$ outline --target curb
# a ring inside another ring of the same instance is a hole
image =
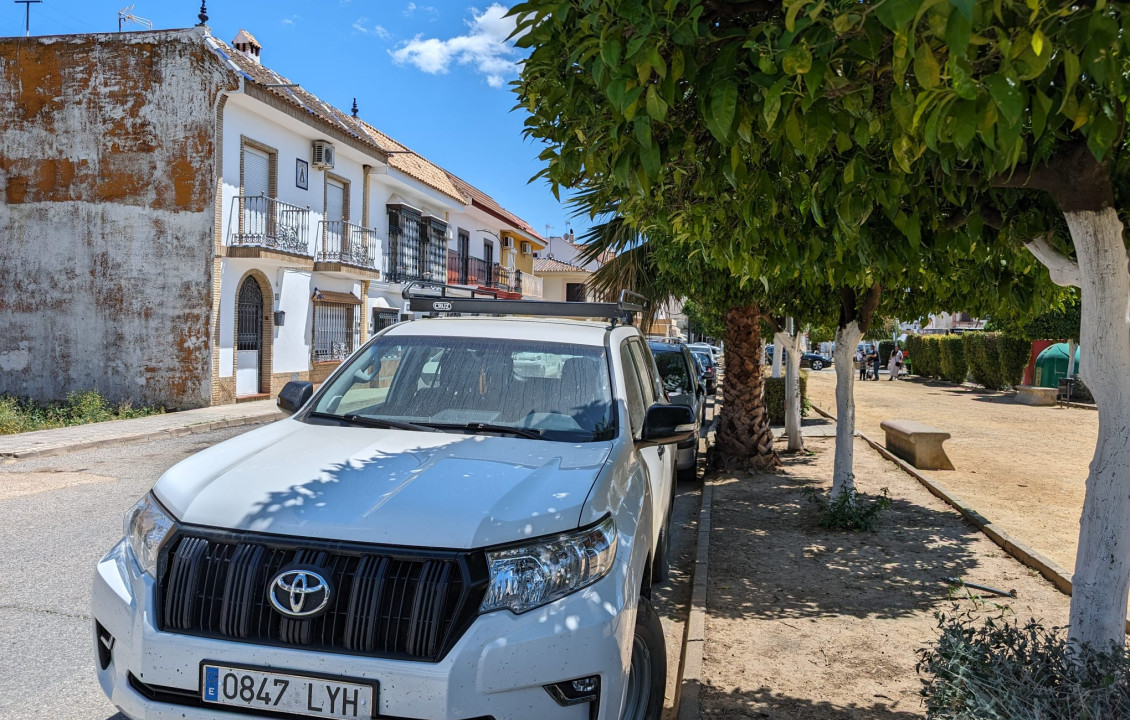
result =
[[[678,695],[675,700],[676,720],[699,720],[701,713],[700,691],[703,679],[703,654],[705,639],[705,627],[712,500],[712,486],[704,481],[700,510],[696,556],[694,566],[690,610],[684,630],[683,648],[677,685]]]
[[[273,412],[266,415],[204,422],[160,430],[143,432],[93,440],[77,441],[69,444],[4,452],[0,452],[0,460],[20,460],[46,457],[84,450],[115,446],[138,442],[150,441],[203,433],[226,428],[269,423],[286,416],[281,412]]]
[[[915,468],[857,429],[855,434],[862,439],[882,456],[898,465],[902,470],[916,479],[932,494],[955,509],[969,522],[1007,553],[1024,565],[1038,572],[1064,594],[1072,596],[1072,574],[1059,566],[1054,561],[1000,529],[977,511],[962,501],[939,483],[924,475]],[[835,421],[834,416],[813,405],[818,413]],[[1126,624],[1126,631],[1130,634],[1130,618]]]

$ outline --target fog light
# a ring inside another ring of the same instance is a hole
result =
[[[547,691],[560,706],[571,706],[584,703],[598,701],[600,691],[600,679],[599,675],[594,675],[561,682],[544,686]]]

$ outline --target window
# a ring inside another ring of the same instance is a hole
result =
[[[623,366],[625,383],[627,409],[633,437],[638,438],[642,430],[646,407],[635,362],[629,349],[629,345],[626,341],[621,347],[621,362]]]
[[[319,362],[341,361],[348,357],[355,348],[354,329],[356,325],[355,316],[359,306],[351,304],[344,304],[329,302],[315,302],[313,319],[314,361]]]
[[[374,308],[372,311],[372,333],[375,334],[399,321],[399,311],[395,309],[390,309]]]
[[[659,384],[650,351],[639,340],[631,339],[629,344],[643,391],[643,398],[645,405],[649,407],[659,400]]]
[[[612,439],[615,435],[614,410],[606,352],[599,346],[491,338],[410,336],[395,332],[379,337],[352,361],[319,398],[315,412],[333,415],[353,413],[363,417],[411,422],[453,432],[474,431],[477,424],[501,425],[549,440],[584,442]]]
[[[688,394],[693,394],[693,385],[685,357],[681,351],[675,352],[657,352],[653,353],[665,390],[669,395]]]
[[[565,290],[565,300],[571,302],[585,302],[586,298],[585,287],[584,283],[566,283]]]

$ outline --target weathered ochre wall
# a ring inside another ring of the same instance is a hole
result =
[[[209,343],[213,261],[215,102],[219,92],[235,83],[195,30],[0,39],[0,392],[46,400],[63,397],[68,392],[96,388],[113,399],[183,408],[210,403],[211,359]]]

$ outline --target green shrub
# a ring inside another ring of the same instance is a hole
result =
[[[79,393],[71,392],[65,402],[40,403],[32,400],[0,395],[0,435],[46,429],[118,419],[126,419],[164,413],[163,407],[134,407],[127,401],[113,408],[106,398],[94,389]]]
[[[905,352],[911,358],[915,373],[920,375],[924,374],[918,366],[920,358],[922,354],[923,346],[921,335],[908,335],[905,342]]]
[[[785,421],[785,392],[786,386],[784,377],[776,378],[769,377],[764,379],[764,400],[771,425],[783,425]],[[801,411],[802,417],[807,416],[810,406],[807,396],[807,373],[802,371],[799,380],[801,399]]]
[[[988,389],[995,390],[1003,389],[1003,381],[996,333],[974,332],[962,334],[964,353],[969,372],[974,382]]]
[[[968,373],[962,338],[957,335],[946,335],[939,338],[940,351],[939,355],[940,359],[939,367],[941,378],[954,383],[963,383]]]
[[[1024,371],[1028,365],[1031,357],[1032,343],[1021,337],[1002,334],[998,337],[1001,374],[1004,385],[1016,387],[1022,383]]]
[[[942,377],[940,365],[940,337],[935,335],[923,335],[919,336],[913,336],[916,340],[914,348],[910,350],[915,374],[925,377],[938,378]],[[908,337],[908,348],[910,344],[910,337]]]
[[[879,342],[879,355],[881,364],[884,368],[888,365],[890,356],[896,345],[896,343],[892,340],[883,340]]]
[[[807,499],[818,506],[818,525],[827,529],[875,532],[879,514],[892,506],[887,487],[882,488],[880,496],[870,499],[854,490],[842,492],[833,499],[828,499],[823,493],[812,487],[805,487],[803,491]]]
[[[1087,647],[1069,646],[1059,628],[1045,629],[1033,620],[1022,626],[996,618],[981,622],[966,615],[958,618],[938,616],[939,637],[935,646],[919,651],[918,672],[925,677],[922,691],[929,720],[1100,720],[1130,717],[1130,650],[1114,645],[1106,653]]]

